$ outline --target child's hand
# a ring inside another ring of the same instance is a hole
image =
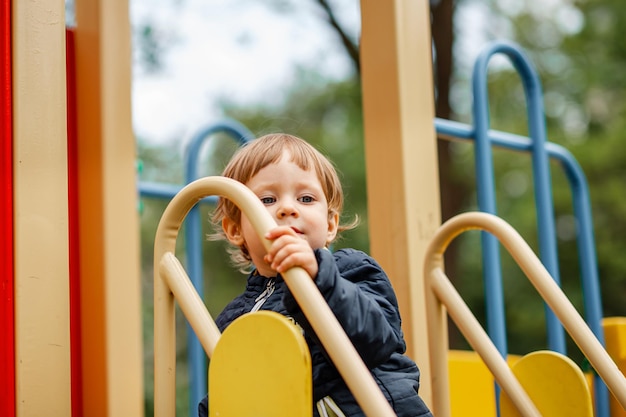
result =
[[[267,233],[264,237],[272,241],[271,246],[264,259],[270,266],[273,269],[280,273],[282,273],[292,267],[297,266],[302,268],[314,279],[318,272],[318,264],[313,250],[305,238],[298,235],[291,227],[285,226],[278,226]]]

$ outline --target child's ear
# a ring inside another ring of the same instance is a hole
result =
[[[245,242],[243,235],[241,233],[241,229],[239,224],[233,220],[227,217],[222,220],[222,227],[225,234],[229,242],[236,246],[242,246]]]
[[[339,214],[334,211],[330,211],[328,218],[328,227],[326,243],[328,245],[334,241],[336,237],[338,232],[339,222]]]

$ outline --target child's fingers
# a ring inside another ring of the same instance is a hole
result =
[[[276,239],[284,235],[289,235],[296,236],[296,234],[294,230],[287,226],[277,226],[269,231],[265,234],[265,238],[272,240]]]
[[[268,251],[268,257],[271,262],[279,263],[291,253],[299,250],[303,250],[305,248],[300,247],[296,237],[290,236],[281,236],[273,240]]]
[[[317,275],[317,262],[314,254],[307,242],[297,237],[287,236],[284,236],[274,241],[266,258],[266,262],[270,264],[271,268],[281,273],[295,266],[302,267],[312,276]]]

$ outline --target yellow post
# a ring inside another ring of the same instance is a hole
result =
[[[14,160],[15,305],[16,415],[20,417],[52,415],[69,416],[71,411],[68,236],[65,36],[64,4],[56,0],[12,1],[13,53],[13,92]]]
[[[422,372],[422,381],[430,381],[429,353],[422,271],[424,254],[430,238],[441,223],[436,137],[434,126],[434,104],[429,6],[427,0],[361,0],[362,27],[361,46],[362,80],[370,240],[372,254],[389,274],[398,295],[408,347],[408,355],[415,359]],[[431,388],[427,382],[421,385],[420,394],[429,405],[431,397]]]
[[[142,416],[144,405],[142,354],[140,267],[135,159],[135,145],[131,116],[131,40],[128,0],[76,0],[76,57],[79,217],[83,378],[83,414],[90,416]]]

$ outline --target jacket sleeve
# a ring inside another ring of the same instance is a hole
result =
[[[388,360],[393,352],[404,353],[406,347],[401,328],[401,321],[396,297],[388,277],[375,260],[362,252],[351,249],[344,249],[333,254],[324,248],[315,251],[319,266],[319,271],[315,281],[319,290],[364,361],[369,368],[373,368]],[[314,334],[310,325],[291,294],[287,291],[283,300],[287,309],[309,334]]]

